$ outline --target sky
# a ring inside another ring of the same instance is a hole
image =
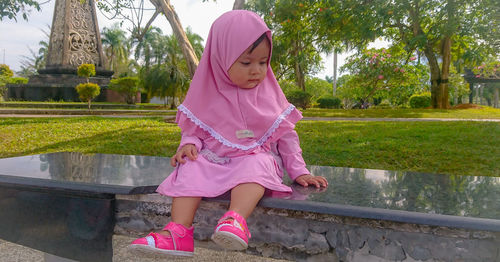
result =
[[[6,64],[14,71],[20,70],[21,62],[23,56],[31,57],[30,52],[30,47],[33,51],[38,52],[39,46],[39,42],[43,40],[49,41],[43,31],[50,33],[48,29],[52,22],[55,0],[51,0],[47,3],[42,5],[40,13],[33,9],[27,21],[18,16],[17,21],[4,18],[0,23],[0,63]],[[234,0],[203,1],[199,0],[171,0],[171,3],[174,7],[184,28],[190,26],[193,32],[201,36],[205,41],[208,35],[212,22],[223,13],[232,9]],[[324,65],[324,69],[315,76],[324,79],[326,75],[333,76],[333,55],[329,54],[323,54]],[[171,34],[172,32],[170,25],[164,16],[158,16],[152,25],[161,28],[164,34]],[[121,20],[110,20],[97,9],[97,18],[100,31],[105,27],[109,27]],[[338,54],[338,68],[343,64],[347,54]],[[153,13],[153,11],[149,11],[145,13],[143,25],[147,22]],[[123,28],[128,28],[127,24],[123,24]]]

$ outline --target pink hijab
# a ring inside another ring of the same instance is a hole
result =
[[[257,87],[250,89],[242,89],[233,84],[227,73],[229,69],[239,56],[263,34],[266,33],[272,48],[271,32],[263,20],[255,13],[244,10],[236,10],[227,12],[219,17],[212,25],[202,57],[194,76],[185,99],[179,107],[176,121],[186,135],[186,131],[194,130],[193,124],[199,126],[224,145],[243,150],[249,150],[264,143],[279,127],[284,120],[292,123],[286,127],[293,128],[294,124],[301,118],[300,112],[287,101],[273,73],[269,63],[265,79]]]

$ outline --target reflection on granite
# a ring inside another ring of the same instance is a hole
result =
[[[116,188],[127,189],[132,193],[149,193],[153,192],[160,182],[164,180],[170,173],[173,169],[170,165],[170,159],[163,157],[142,156],[130,155],[96,154],[85,154],[70,152],[62,152],[60,153],[54,153],[8,158],[0,159],[0,177],[10,177],[35,178],[43,184],[44,181],[64,184],[92,186],[110,189]],[[122,191],[116,192],[112,190],[107,193],[120,193],[124,194],[129,191]]]
[[[325,190],[317,190],[313,188],[304,188],[296,184],[292,184],[293,194],[270,194],[274,197],[296,200],[308,200],[321,203],[335,204],[409,211],[432,214],[438,214],[482,218],[500,219],[500,177],[463,176],[453,175],[439,175],[408,172],[317,166],[309,166],[311,172],[315,175],[325,176],[329,182],[329,187]],[[173,169],[169,163],[169,158],[161,157],[126,155],[94,154],[89,155],[66,152],[0,159],[0,178],[8,176],[25,177],[57,181],[64,183],[73,183],[91,185],[122,186],[140,190],[132,191],[136,193],[152,193],[158,184],[162,182]]]
[[[319,191],[314,188],[304,188],[296,184],[292,186],[294,192],[287,198],[337,204],[418,212],[423,213],[449,215],[480,218],[500,219],[500,177],[463,176],[455,175],[430,174],[410,172],[363,169],[317,166],[309,166],[310,171],[315,175],[327,177],[330,186],[323,192]]]

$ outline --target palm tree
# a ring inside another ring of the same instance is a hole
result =
[[[191,31],[193,30],[188,26],[186,29],[186,34],[193,48],[196,55],[200,58],[202,54],[204,49],[203,42],[203,38],[199,35]]]
[[[154,52],[156,43],[162,34],[162,30],[157,27],[150,27],[146,32],[140,39],[134,38],[131,44],[135,45],[135,59],[138,61],[142,60],[143,63],[146,68],[149,68],[155,55]],[[133,32],[132,35],[138,35]]]
[[[114,23],[111,28],[104,28],[101,33],[102,35],[101,39],[103,46],[104,52],[107,57],[108,61],[108,65],[111,70],[115,71],[115,74],[120,74],[122,70],[128,66],[130,50],[130,46],[128,40],[126,36],[126,32],[121,29],[118,23]]]

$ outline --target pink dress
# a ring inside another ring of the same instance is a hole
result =
[[[192,136],[182,135],[180,146],[191,143],[195,145],[199,152],[197,160],[192,161],[186,158],[187,162],[178,166],[158,187],[157,192],[163,195],[174,197],[213,197],[218,196],[230,190],[239,184],[246,183],[257,183],[272,191],[291,192],[291,188],[282,183],[283,166],[292,180],[303,174],[309,174],[302,156],[298,135],[293,129],[295,121],[291,119],[300,119],[300,113],[295,109],[262,145],[246,151],[225,146],[207,132],[196,125],[191,125],[193,130],[189,130]],[[184,115],[180,114],[180,121],[189,121]]]

